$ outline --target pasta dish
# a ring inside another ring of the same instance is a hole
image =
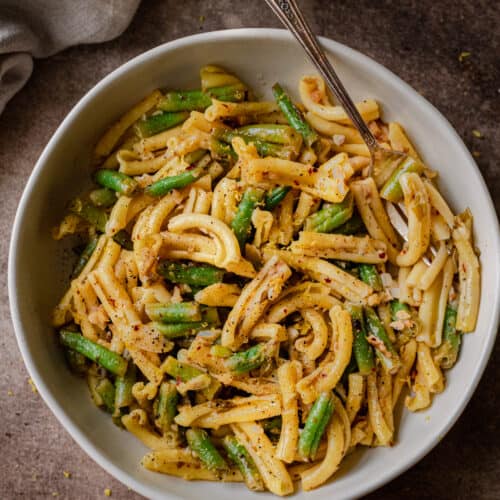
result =
[[[79,255],[66,293],[54,310],[52,320],[71,370],[86,379],[94,403],[110,414],[114,422],[136,436],[150,450],[141,461],[146,469],[191,480],[242,481],[252,490],[268,490],[280,496],[292,494],[298,481],[303,490],[315,489],[333,477],[344,457],[358,446],[390,446],[397,441],[396,405],[400,402],[412,413],[427,408],[445,387],[445,372],[456,363],[463,333],[474,331],[479,307],[480,267],[472,237],[472,216],[469,210],[455,216],[438,189],[435,172],[424,163],[399,123],[382,121],[379,103],[369,98],[356,105],[378,141],[387,148],[407,155],[370,173],[370,152],[342,108],[333,104],[321,77],[305,75],[299,82],[300,102],[295,103],[279,83],[273,86],[273,101],[259,101],[237,76],[211,64],[200,69],[201,85],[197,90],[155,90],[114,123],[94,147],[92,187],[71,201],[66,215],[52,233],[55,239],[73,238]]]

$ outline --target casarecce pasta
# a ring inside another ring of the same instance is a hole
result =
[[[299,83],[300,105],[296,106],[280,85],[273,86],[275,102],[254,101],[248,87],[236,76],[215,65],[201,68],[201,90],[153,91],[110,128],[94,148],[95,188],[72,201],[54,236],[57,240],[70,235],[84,245],[67,291],[54,310],[53,321],[71,369],[86,378],[93,401],[151,450],[141,462],[146,469],[191,480],[242,481],[253,491],[268,490],[278,495],[292,494],[298,481],[308,491],[335,477],[344,457],[358,446],[389,446],[397,442],[397,427],[393,412],[399,401],[412,412],[427,408],[435,395],[446,389],[445,371],[456,363],[463,333],[474,331],[479,308],[480,268],[472,237],[472,213],[454,215],[400,124],[382,122],[380,104],[369,98],[357,106],[380,143],[409,155],[398,167],[367,178],[368,151],[341,107],[333,105],[320,77],[304,76]],[[409,222],[401,232],[401,209]]]

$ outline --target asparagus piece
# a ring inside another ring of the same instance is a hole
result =
[[[158,395],[156,399],[153,407],[155,419],[155,423],[162,432],[166,432],[171,430],[174,419],[177,413],[177,405],[179,400],[179,396],[175,387],[175,383],[171,381],[164,381],[160,386]]]
[[[90,201],[97,207],[101,207],[106,208],[111,206],[115,203],[117,199],[116,195],[114,191],[108,188],[100,188],[94,190],[90,192],[89,197]]]
[[[102,186],[113,190],[121,194],[128,196],[132,195],[138,187],[138,183],[131,177],[116,170],[108,169],[98,169],[94,176],[96,182]]]
[[[148,117],[144,120],[138,121],[136,124],[136,129],[141,137],[144,138],[157,134],[173,127],[185,121],[189,116],[189,111],[180,111],[178,112],[164,112],[160,114],[155,114]]]
[[[124,376],[120,376],[116,377],[115,384],[115,399],[114,403],[115,409],[119,409],[123,407],[131,406],[134,400],[132,393],[132,388],[136,381],[136,369],[135,365],[131,363],[128,367],[126,372]]]
[[[307,146],[311,146],[319,139],[318,135],[305,120],[301,112],[292,102],[290,98],[280,85],[277,82],[272,88],[274,96],[281,110],[287,119],[290,125],[302,135]]]
[[[243,374],[255,369],[262,365],[266,360],[267,351],[266,344],[262,343],[255,345],[244,351],[235,353],[229,357],[226,363],[229,369],[237,374]]]
[[[183,303],[161,304],[147,304],[145,309],[148,316],[154,321],[165,323],[199,322],[202,319],[200,307],[196,302],[181,302]]]
[[[376,291],[383,291],[383,284],[381,280],[380,276],[375,265],[371,264],[359,264],[359,276],[361,280],[370,286]]]
[[[394,203],[398,202],[403,198],[403,194],[401,186],[399,182],[400,177],[405,173],[411,172],[422,173],[424,169],[423,163],[411,157],[406,157],[395,170],[386,182],[380,191],[380,195],[382,198]]]
[[[85,356],[110,372],[118,376],[124,376],[127,369],[127,361],[122,357],[116,353],[111,351],[104,347],[84,337],[79,333],[62,330],[60,332],[60,338],[63,345]]]
[[[194,182],[201,177],[203,173],[203,169],[195,168],[194,169],[188,170],[179,174],[163,178],[146,187],[145,193],[153,197],[162,196],[175,189],[180,189]]]
[[[281,432],[282,424],[282,417],[280,416],[276,416],[278,417],[273,417],[262,421],[263,428],[266,433],[277,435],[279,436]]]
[[[266,210],[272,211],[284,199],[291,188],[288,186],[280,186],[273,189],[267,193],[265,198],[264,205]]]
[[[312,231],[324,233],[328,233],[332,232],[337,228],[347,222],[351,217],[353,213],[353,198],[349,193],[341,203],[325,203],[320,210],[306,219],[305,226],[305,231]]]
[[[196,150],[186,154],[184,157],[184,161],[189,165],[194,165],[206,155],[207,151],[208,150],[202,149],[198,149]]]
[[[243,195],[242,199],[238,207],[235,215],[231,223],[231,227],[236,236],[236,237],[242,249],[250,235],[251,229],[251,219],[253,211],[263,198],[264,194],[262,189],[248,188]]]
[[[359,370],[361,374],[366,375],[370,373],[375,367],[374,356],[373,350],[367,340],[362,308],[360,306],[352,305],[349,308],[353,329],[354,336],[353,353]]]
[[[110,413],[114,413],[115,409],[115,388],[112,383],[108,378],[102,378],[98,383],[95,388],[102,400],[106,409]]]
[[[300,455],[305,459],[314,459],[316,454],[322,437],[333,413],[334,409],[334,402],[332,393],[324,392],[319,395],[309,413],[304,428],[299,437],[298,450]]]
[[[191,379],[203,374],[204,372],[190,365],[181,362],[171,356],[169,356],[162,366],[163,370],[169,375],[184,382],[191,380]]]
[[[209,265],[190,265],[177,262],[165,261],[161,261],[157,268],[158,273],[161,274],[164,278],[173,283],[181,283],[198,287],[205,287],[217,283],[222,282],[224,275],[224,270],[219,269]]]
[[[186,431],[186,438],[191,449],[200,459],[207,469],[211,470],[220,471],[228,470],[228,465],[217,450],[210,439],[207,432],[205,430],[197,428],[191,428]]]
[[[397,300],[393,300],[390,302],[391,316],[392,320],[395,321],[399,319],[398,316],[398,312],[402,311],[406,313],[411,314],[410,307],[406,304]]]
[[[373,308],[369,307],[365,307],[365,315],[368,328],[372,338],[373,336],[375,351],[377,356],[388,371],[392,373],[399,369],[400,361],[398,354],[389,338],[383,325]]]
[[[106,225],[108,217],[105,211],[84,200],[77,198],[71,202],[69,208],[70,212],[74,213],[96,228],[99,232],[105,232]]]
[[[223,440],[223,445],[229,458],[239,469],[243,477],[248,488],[254,491],[263,491],[264,485],[255,463],[244,446],[232,435],[226,435]]]
[[[81,272],[85,266],[92,255],[97,245],[98,238],[96,237],[91,239],[84,249],[79,257],[71,275],[72,279],[76,278]]]

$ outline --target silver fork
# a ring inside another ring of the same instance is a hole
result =
[[[266,0],[266,2],[277,16],[293,35],[304,49],[315,66],[324,79],[328,87],[340,103],[365,142],[370,152],[371,161],[368,170],[368,175],[378,176],[378,174],[388,169],[392,169],[408,155],[403,153],[391,151],[382,147],[378,142],[361,116],[354,103],[317,40],[299,8],[295,0]]]
[[[303,48],[325,81],[330,90],[340,103],[365,142],[370,152],[370,165],[368,171],[368,175],[378,176],[387,170],[391,171],[408,156],[401,152],[392,151],[381,147],[358,111],[354,103],[317,40],[299,8],[295,0],[265,0],[276,15],[294,36]],[[395,229],[406,242],[408,239],[408,228],[405,208],[403,203],[396,205],[387,202],[386,206],[391,222]],[[432,255],[436,255],[436,249],[431,245],[429,249]],[[425,255],[422,259],[429,265],[431,260]]]

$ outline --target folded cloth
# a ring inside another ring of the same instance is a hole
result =
[[[33,58],[47,57],[70,46],[83,43],[97,43],[110,40],[121,34],[128,26],[141,0],[0,0],[0,114],[7,102],[29,80],[33,67]]]

